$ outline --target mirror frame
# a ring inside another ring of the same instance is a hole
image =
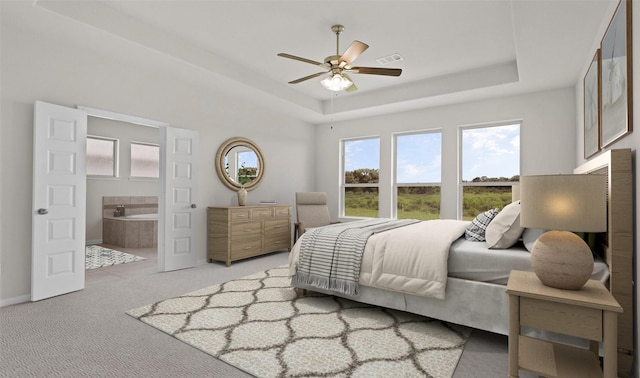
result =
[[[215,162],[217,175],[224,185],[230,189],[236,191],[242,187],[242,185],[236,182],[229,177],[224,169],[225,165],[225,158],[227,154],[232,148],[241,146],[250,148],[256,153],[259,166],[257,177],[249,183],[243,186],[248,192],[258,187],[264,176],[265,168],[264,158],[261,150],[254,142],[246,138],[239,137],[235,137],[227,140],[220,146],[217,152]]]

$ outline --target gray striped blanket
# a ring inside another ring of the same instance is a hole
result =
[[[300,243],[300,250],[299,265],[296,273],[292,278],[292,285],[301,284],[351,295],[358,295],[358,284],[362,257],[367,240],[373,234],[419,222],[418,220],[371,219],[361,221],[341,223],[317,228],[308,231],[303,234]]]

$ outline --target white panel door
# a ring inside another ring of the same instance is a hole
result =
[[[198,135],[197,131],[167,127],[163,127],[161,131],[161,139],[164,143],[165,148],[161,150],[160,165],[161,173],[161,186],[159,204],[160,216],[158,226],[159,239],[158,248],[165,248],[158,253],[159,271],[168,271],[196,266],[200,249],[196,233],[196,226],[194,222],[194,216],[197,210],[195,201],[197,197],[196,188],[197,184],[195,175],[197,168],[198,145],[197,141]]]
[[[87,115],[84,111],[37,101],[34,105],[34,126],[32,236],[32,257],[31,300],[35,301],[70,292],[83,289],[85,277],[85,236],[86,168],[85,164],[87,124]]]

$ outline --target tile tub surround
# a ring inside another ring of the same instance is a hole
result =
[[[158,200],[157,196],[136,196],[124,197],[121,196],[117,197],[103,197],[103,242],[109,244],[116,246],[130,248],[148,248],[157,247],[157,220],[144,219],[138,218],[129,218],[126,216],[145,214],[157,214],[158,208]],[[125,205],[125,217],[114,216],[115,208],[120,205]]]
[[[158,196],[105,196],[103,199],[102,210],[103,208],[103,217],[113,217],[117,206],[121,205],[125,205],[125,215],[150,214],[158,212]]]

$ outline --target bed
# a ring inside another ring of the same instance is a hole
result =
[[[443,299],[438,298],[439,294],[412,293],[411,282],[401,284],[401,290],[391,289],[379,277],[384,274],[374,272],[375,259],[364,253],[361,268],[365,279],[361,279],[356,292],[338,292],[295,280],[294,287],[347,298],[361,302],[396,309],[504,335],[508,335],[508,297],[504,291],[510,269],[531,270],[528,247],[533,229],[528,235],[507,249],[489,249],[485,242],[469,241],[462,234],[451,238],[446,264],[447,268]],[[607,151],[574,170],[578,174],[600,174],[608,176],[608,232],[597,237],[597,256],[592,277],[606,283],[624,311],[618,318],[618,367],[620,376],[628,376],[633,362],[633,288],[632,283],[633,251],[633,191],[632,157],[630,148]],[[295,275],[298,268],[300,247],[304,240],[304,236],[293,246],[290,257],[290,274]],[[367,242],[365,249],[380,235],[393,233],[416,226],[412,224],[400,228],[373,234]],[[411,265],[422,266],[423,262],[411,260]],[[456,224],[452,235],[459,231],[462,224]],[[463,222],[465,230],[469,222],[455,221]],[[386,282],[395,281],[394,276]]]

